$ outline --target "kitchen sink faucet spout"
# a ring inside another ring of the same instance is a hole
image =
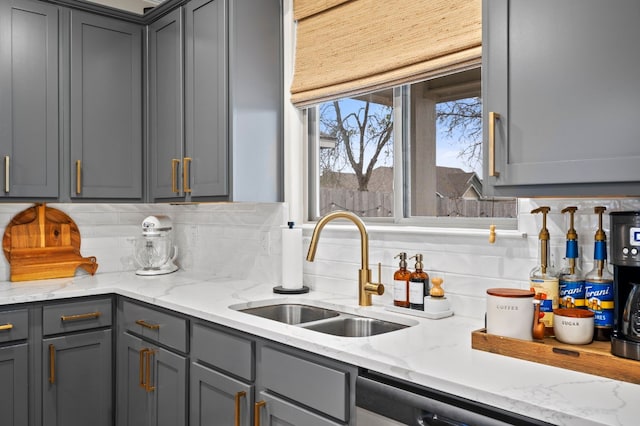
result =
[[[317,245],[321,231],[328,222],[338,218],[347,219],[353,222],[359,230],[361,238],[361,267],[359,271],[359,306],[372,306],[371,294],[383,295],[384,291],[384,287],[382,283],[371,283],[371,271],[369,267],[368,252],[369,248],[367,231],[363,222],[358,216],[350,212],[344,211],[334,211],[322,217],[317,223],[314,229],[306,259],[310,262],[314,261]]]

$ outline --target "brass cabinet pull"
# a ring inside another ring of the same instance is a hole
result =
[[[82,186],[81,176],[82,170],[81,160],[76,160],[76,194],[81,194]]]
[[[10,158],[7,154],[4,158],[5,174],[5,186],[4,190],[6,194],[10,192]]]
[[[153,330],[157,330],[161,327],[160,326],[159,324],[150,324],[143,320],[136,320],[135,323],[143,327]]]
[[[235,426],[240,426],[240,402],[241,398],[246,397],[246,392],[244,391],[240,391],[235,394]]]
[[[171,166],[172,192],[177,193],[179,193],[179,189],[177,185],[177,168],[179,167],[180,161],[179,159],[172,159],[171,162]]]
[[[146,385],[144,381],[144,367],[145,353],[150,350],[148,348],[144,348],[139,351],[139,386],[144,389],[146,389]]]
[[[55,347],[52,343],[49,346],[49,383],[54,385],[55,381]]]
[[[184,157],[183,162],[183,189],[185,193],[192,193],[191,189],[189,185],[189,179],[190,165],[192,161],[192,157]]]
[[[13,328],[13,324],[9,323],[1,325],[0,326],[0,331],[9,330],[11,330]]]
[[[262,400],[257,402],[254,405],[254,426],[260,426],[260,409],[265,406],[266,406],[266,401]]]
[[[489,112],[489,137],[488,135],[489,143],[489,147],[488,160],[489,164],[488,168],[490,177],[500,177],[500,172],[496,171],[495,158],[495,122],[501,118],[500,114],[495,112]]]
[[[86,313],[83,314],[69,315],[68,316],[64,315],[61,316],[61,321],[65,322],[68,321],[73,321],[89,319],[95,319],[99,318],[102,314],[98,311],[94,312]]]
[[[155,352],[149,348],[145,353],[145,389],[147,392],[151,392],[155,390],[155,386],[150,384],[151,378],[152,359],[151,358]]]

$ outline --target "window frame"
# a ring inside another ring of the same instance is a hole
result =
[[[491,225],[495,225],[501,229],[508,230],[518,230],[517,212],[515,218],[489,217],[449,217],[427,216],[411,216],[411,202],[410,155],[411,149],[409,137],[410,121],[410,87],[412,83],[408,83],[400,86],[393,87],[393,104],[394,126],[393,130],[394,150],[393,166],[394,170],[393,217],[362,217],[364,222],[376,225],[455,229],[486,229]],[[302,109],[304,165],[303,170],[305,180],[304,207],[305,222],[316,222],[319,217],[319,134],[318,105]]]

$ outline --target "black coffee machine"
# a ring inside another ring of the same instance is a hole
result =
[[[631,359],[640,360],[640,211],[610,212],[611,261],[614,271],[614,323],[612,335],[612,347],[611,351],[614,355]]]

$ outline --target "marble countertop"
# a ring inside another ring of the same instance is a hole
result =
[[[632,384],[471,349],[471,332],[484,326],[480,320],[455,315],[444,319],[434,320],[389,312],[381,305],[366,307],[358,307],[357,298],[314,291],[305,295],[285,296],[272,293],[272,285],[225,278],[204,278],[198,274],[182,272],[156,277],[139,277],[129,272],[19,283],[0,282],[0,305],[113,293],[137,299],[325,356],[506,410],[560,425],[636,425],[640,416],[640,386]],[[368,315],[415,325],[396,332],[365,338],[347,338],[328,335],[238,312],[228,306],[252,306],[285,300],[311,303],[352,313]]]

